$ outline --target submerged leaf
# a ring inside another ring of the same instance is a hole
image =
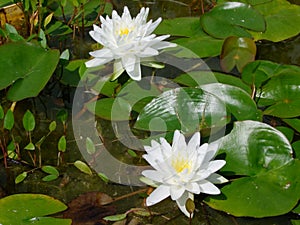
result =
[[[74,162],[74,166],[80,170],[82,172],[87,174],[92,175],[92,171],[91,170],[87,164],[79,160],[78,160]]]

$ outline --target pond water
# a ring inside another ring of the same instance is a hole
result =
[[[44,92],[37,98],[24,101],[17,105],[15,119],[17,126],[21,127],[22,115],[29,108],[34,112],[38,121],[33,137],[37,140],[48,132],[49,123],[53,120],[57,120],[57,113],[64,109],[68,111],[69,115],[65,127],[58,119],[58,128],[50,135],[42,146],[43,164],[56,165],[57,161],[57,140],[65,133],[67,141],[67,150],[63,155],[63,163],[58,168],[61,175],[58,179],[50,182],[41,181],[45,174],[40,171],[33,172],[22,182],[16,185],[14,181],[16,176],[25,170],[32,170],[31,166],[9,160],[7,169],[0,163],[0,189],[0,195],[9,195],[17,193],[41,193],[49,195],[68,203],[80,195],[89,192],[103,192],[116,199],[122,198],[113,202],[115,213],[122,213],[132,208],[139,208],[144,207],[144,199],[145,187],[137,187],[111,183],[105,183],[95,172],[91,175],[83,173],[72,165],[77,160],[85,161],[78,148],[72,129],[72,101],[74,93],[74,89],[57,85],[48,93]],[[150,208],[160,215],[153,218],[130,214],[127,224],[166,224],[231,225],[291,225],[290,219],[299,218],[294,214],[290,214],[276,217],[259,219],[251,218],[238,218],[210,208],[201,203],[202,195],[194,201],[197,205],[195,216],[191,223],[177,208],[177,204],[168,199]],[[201,14],[201,1],[179,0],[125,1],[113,0],[113,4],[120,12],[126,4],[134,16],[142,6],[148,6],[151,13],[150,17],[176,18],[182,16],[196,16]],[[292,64],[300,66],[300,35],[288,40],[277,43],[263,41],[258,43],[258,58],[286,64]],[[112,155],[119,160],[134,165],[146,165],[141,159],[141,154],[134,158],[127,152],[128,148],[118,141],[112,123],[108,121],[98,119],[97,128],[104,141],[106,148],[110,150]],[[78,206],[77,213],[81,212],[82,220],[74,224],[106,224],[93,221],[94,215],[89,214],[90,208],[83,204],[83,206]],[[82,39],[75,48],[78,55],[86,56],[87,51],[86,46],[81,45]],[[205,2],[204,9],[206,10],[214,5],[214,0]],[[22,138],[27,139],[25,132],[20,128],[17,132]],[[24,161],[30,161],[30,157],[24,154]],[[110,211],[100,207],[99,212],[105,214],[105,210]],[[2,105],[6,105],[3,99]]]

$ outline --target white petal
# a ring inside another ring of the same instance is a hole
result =
[[[216,195],[221,193],[220,192],[220,191],[215,185],[208,181],[204,180],[200,182],[199,183],[199,184],[201,192],[208,194]]]
[[[130,77],[134,80],[138,81],[141,80],[141,69],[139,59],[135,57],[125,56],[127,57],[123,57],[122,60],[123,66],[124,66],[126,71]]]
[[[163,138],[160,139],[161,144],[161,148],[162,152],[165,157],[166,158],[167,158],[171,157],[172,153],[172,148],[168,142]]]
[[[176,200],[176,202],[180,210],[188,217],[190,217],[190,213],[187,210],[185,206],[186,205],[186,201],[190,198],[192,200],[194,200],[194,196],[193,194],[186,191],[180,198]]]
[[[155,21],[148,27],[146,35],[148,35],[152,33],[157,27],[161,22],[162,20],[163,19],[159,18]]]
[[[181,186],[171,186],[170,188],[170,192],[171,198],[172,200],[176,200],[180,198],[183,194],[185,192],[185,188]]]
[[[153,170],[144,170],[143,172],[142,170],[142,175],[154,181],[161,182],[162,182],[162,178],[163,178],[160,172]]]
[[[195,151],[196,151],[196,146],[197,148],[200,144],[200,132],[196,132],[192,137],[188,143],[187,148],[188,152],[191,153]]]
[[[92,31],[89,32],[90,35],[94,40],[102,45],[104,45],[101,34],[98,32],[92,30]],[[95,25],[97,28],[97,29],[99,28]]]
[[[147,198],[146,200],[146,204],[147,206],[151,206],[161,201],[170,196],[170,190],[169,186],[161,185],[153,191]]]
[[[164,160],[161,158],[157,158],[152,156],[148,154],[144,154],[146,155],[143,155],[143,157],[154,169],[158,170],[158,171],[162,169],[160,165],[161,160]]]
[[[159,50],[172,47],[177,47],[177,44],[165,41],[161,41],[157,43],[156,43],[150,46],[152,47],[158,50]]]
[[[85,63],[86,67],[96,67],[104,64],[112,60],[109,58],[95,58],[90,60],[86,62]]]
[[[114,63],[114,71],[111,79],[114,80],[118,78],[124,71],[124,70],[121,60],[116,60]]]
[[[210,175],[207,179],[209,181],[216,184],[220,184],[223,183],[228,182],[228,180],[222,176],[216,173],[214,173]]]
[[[196,194],[200,194],[201,190],[200,192],[200,188],[198,184],[194,182],[186,184],[185,189],[190,192]]]
[[[148,47],[149,48],[143,49],[145,50],[137,54],[137,56],[141,57],[141,58],[145,57],[149,57],[154,56],[159,54],[159,53],[156,49]]]
[[[209,163],[208,167],[207,169],[212,173],[216,172],[217,171],[223,167],[226,163],[226,161],[224,160],[215,160],[210,162]]]
[[[102,49],[91,52],[89,54],[94,57],[101,58],[110,58],[111,60],[113,59],[113,55],[110,49],[104,48],[102,48]]]
[[[175,151],[177,152],[178,151],[182,152],[180,151],[185,151],[186,149],[186,144],[184,135],[179,132],[180,131],[176,132],[178,130],[176,130],[174,134],[172,146],[173,153]]]

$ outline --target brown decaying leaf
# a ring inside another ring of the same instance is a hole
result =
[[[64,218],[68,218],[72,219],[72,225],[103,225],[107,223],[101,219],[106,216],[116,214],[116,207],[113,205],[107,205],[113,202],[112,198],[106,194],[101,192],[90,192],[81,195],[71,201],[68,205],[68,210],[64,212]]]

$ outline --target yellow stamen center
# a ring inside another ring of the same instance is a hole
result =
[[[180,157],[177,157],[173,159],[171,164],[174,169],[179,173],[186,169],[189,171],[191,170],[191,162],[184,158]]]
[[[119,30],[119,35],[121,36],[125,35],[129,35],[127,34],[131,31],[127,28],[123,28]]]

